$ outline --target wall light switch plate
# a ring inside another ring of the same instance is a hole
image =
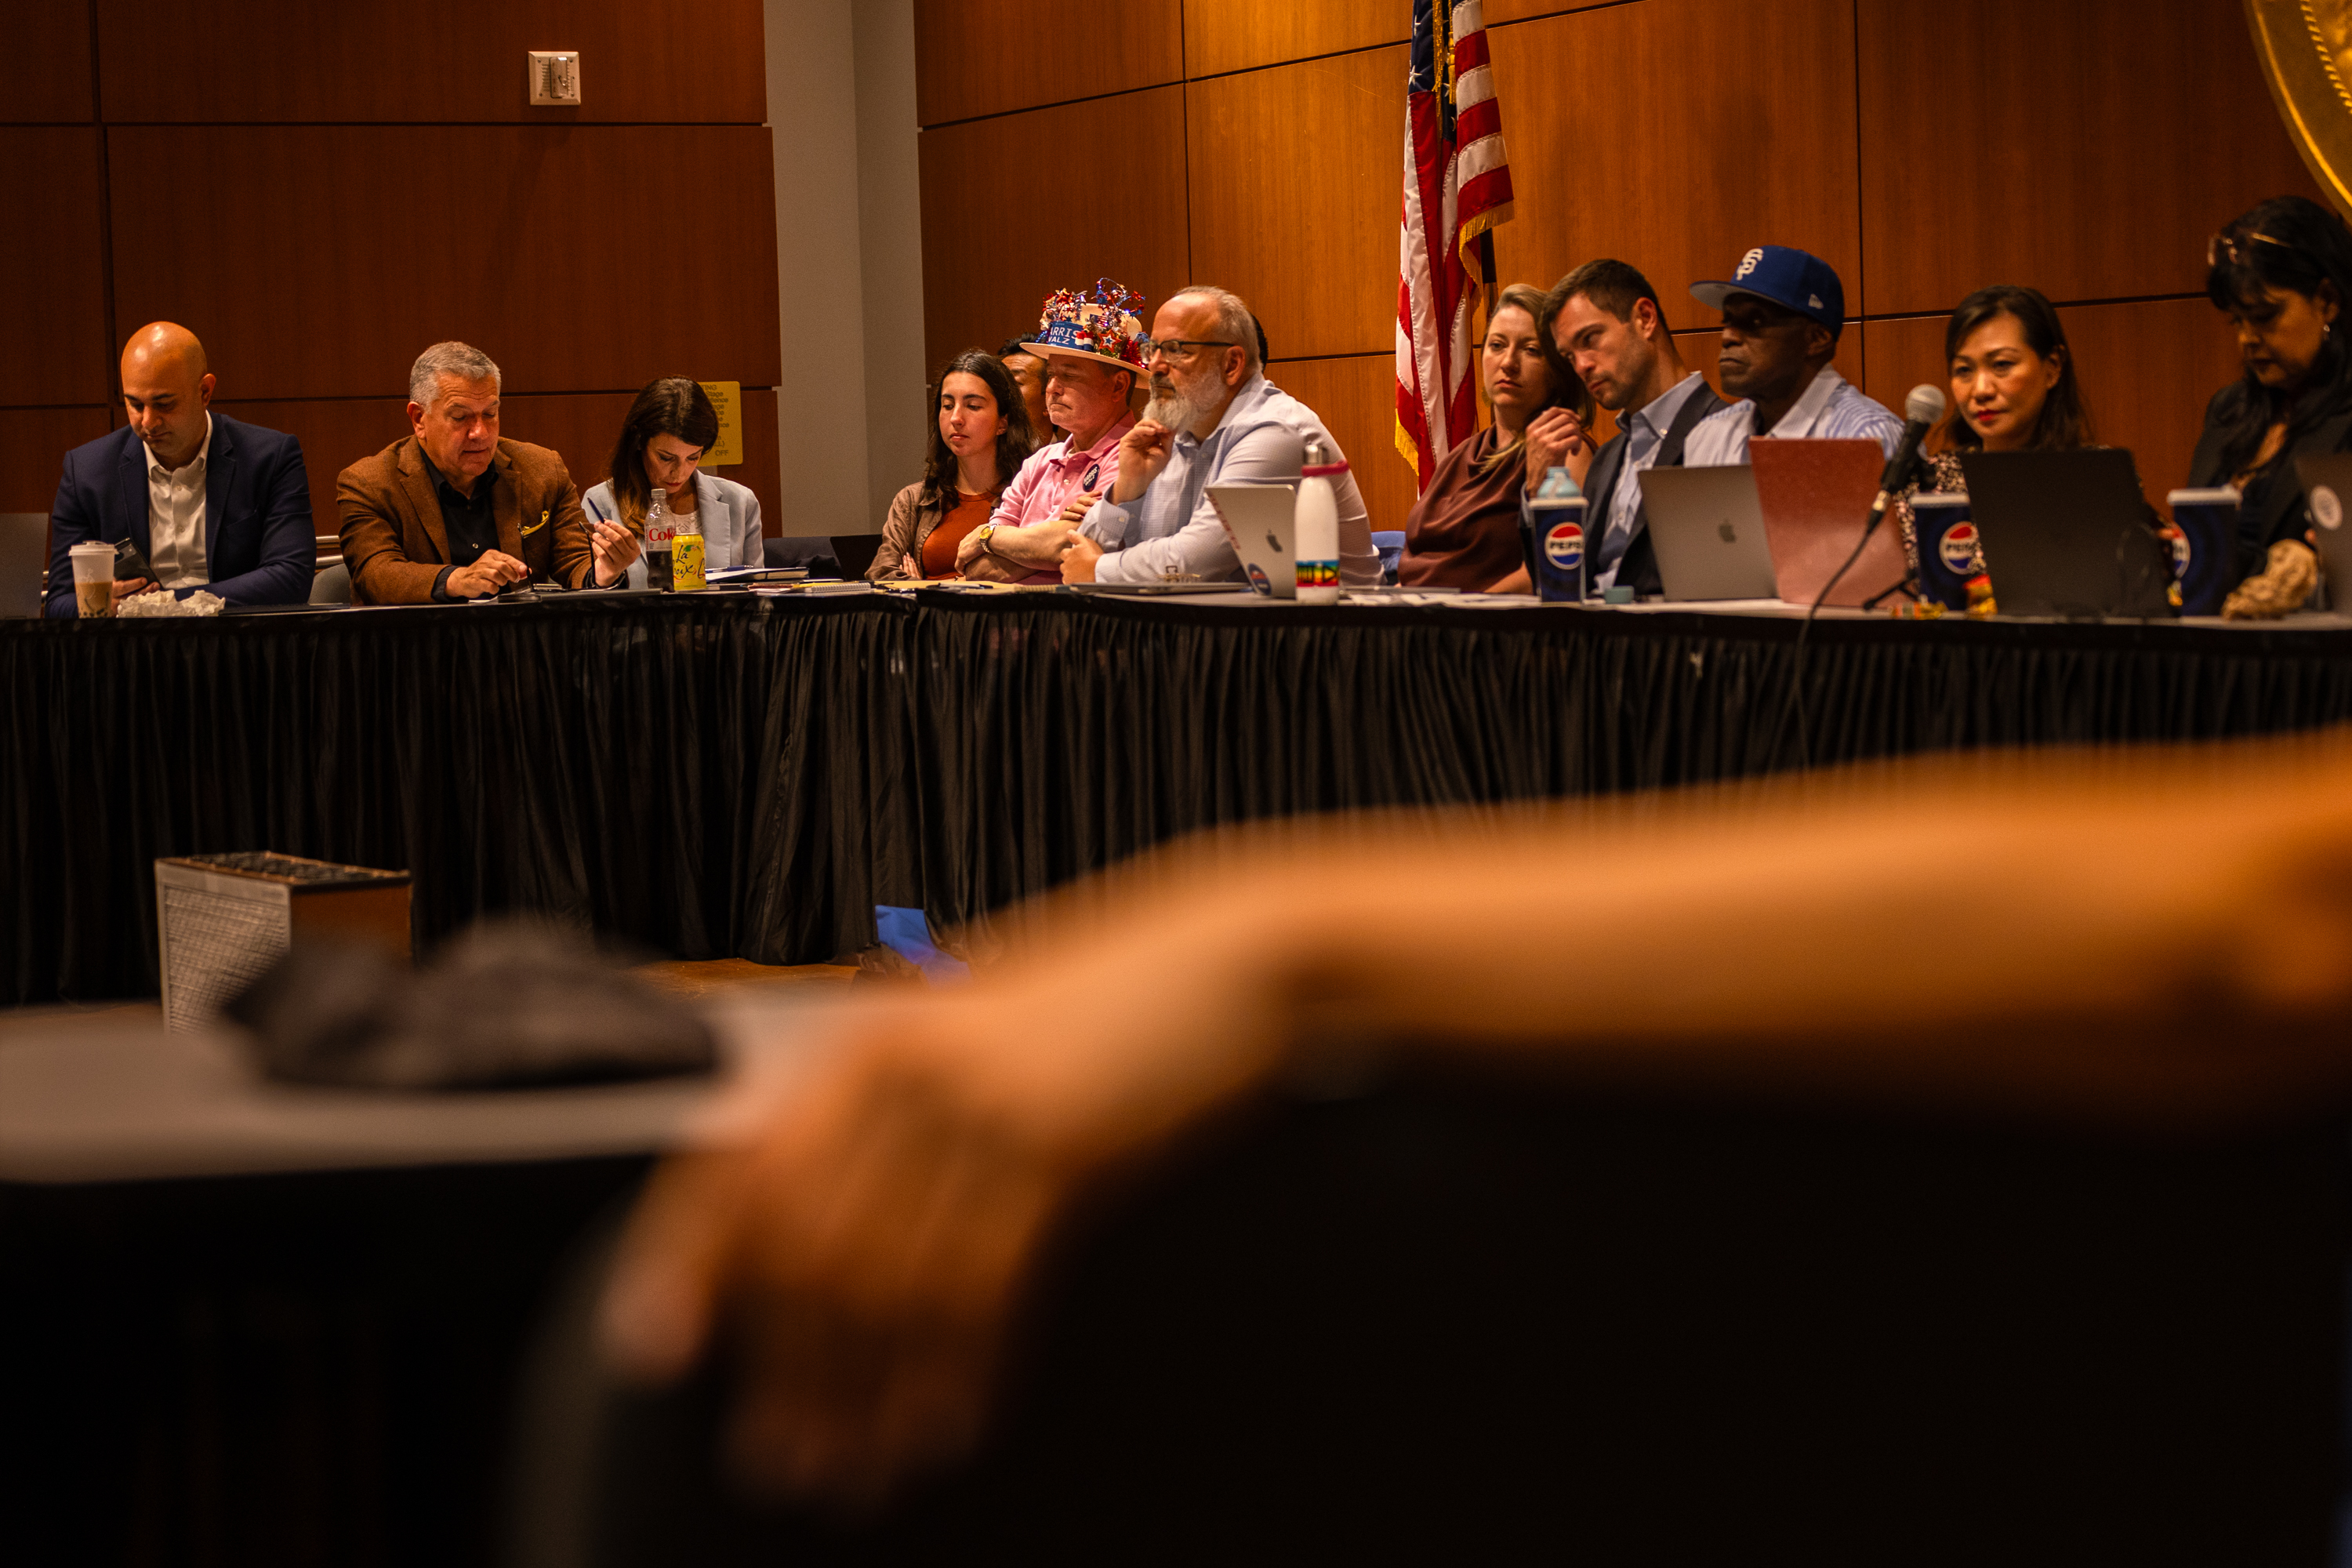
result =
[[[577,106],[581,103],[580,57],[575,50],[533,50],[529,53],[530,102],[533,105]]]

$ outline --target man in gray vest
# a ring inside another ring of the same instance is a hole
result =
[[[1701,375],[1685,366],[1654,289],[1639,270],[1622,261],[1602,258],[1583,264],[1562,279],[1547,297],[1537,333],[1556,350],[1561,367],[1583,381],[1598,404],[1618,416],[1618,433],[1595,454],[1583,487],[1591,521],[1602,529],[1591,558],[1594,590],[1623,584],[1644,595],[1663,590],[1643,507],[1640,475],[1653,467],[1682,467],[1685,438],[1701,419],[1727,405]],[[1582,433],[1570,414],[1552,408],[1530,422],[1526,439],[1538,464],[1549,467]]]

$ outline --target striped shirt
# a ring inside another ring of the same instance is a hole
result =
[[[1771,430],[1760,437],[1754,435],[1755,403],[1745,398],[1714,413],[1696,426],[1685,445],[1685,467],[1694,468],[1745,465],[1750,438],[1779,439],[1874,438],[1891,458],[1904,431],[1901,418],[1853,385],[1830,366],[1824,365],[1805,391]]]

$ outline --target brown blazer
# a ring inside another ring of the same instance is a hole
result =
[[[430,604],[436,583],[450,560],[445,524],[427,459],[413,435],[343,469],[336,482],[341,547],[356,604]],[[589,533],[574,486],[561,456],[550,449],[502,438],[484,479],[494,484],[494,511],[501,551],[523,562],[535,580],[549,580],[574,589],[593,576],[593,563]]]

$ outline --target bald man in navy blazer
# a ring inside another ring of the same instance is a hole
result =
[[[162,585],[184,597],[201,586],[234,605],[303,603],[310,597],[316,559],[315,531],[302,454],[295,437],[215,414],[209,407],[215,384],[195,336],[173,323],[157,321],[135,332],[122,353],[121,382],[129,426],[68,452],[52,513],[52,541],[45,612],[52,617],[73,618],[78,611],[68,552],[77,542],[134,541]],[[149,585],[145,581],[121,580],[116,584],[117,601]]]

